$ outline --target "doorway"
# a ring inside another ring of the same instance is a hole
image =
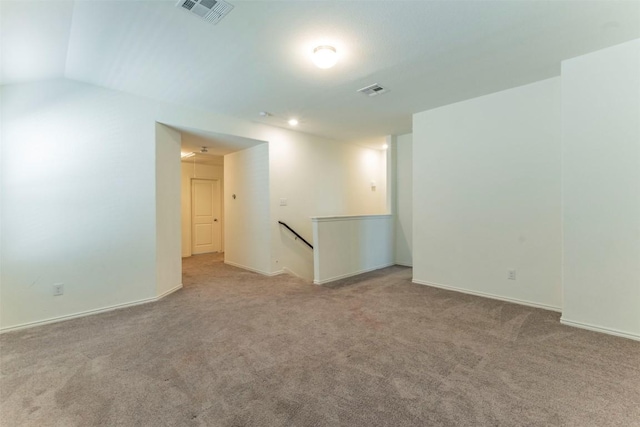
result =
[[[221,210],[220,181],[207,179],[192,179],[191,184],[192,206],[191,210],[192,236],[191,240],[192,244],[191,253],[194,255],[221,251],[221,238],[222,234],[221,221]]]
[[[265,142],[237,136],[217,133],[191,128],[171,126],[180,135],[181,181],[181,245],[182,259],[196,254],[208,259],[217,259],[251,269],[258,270],[253,252],[257,251],[269,253],[263,246],[247,245],[246,241],[254,241],[259,238],[256,227],[270,231],[269,215],[255,215],[255,205],[254,198],[259,196],[260,208],[265,200],[268,209],[268,151],[261,149],[259,158],[255,160],[255,154],[247,155],[248,150],[266,144]],[[229,225],[226,213],[232,204],[234,208],[230,211],[236,216],[247,209],[251,211],[250,219],[238,226],[236,221]],[[246,183],[246,170],[251,170],[250,176],[260,180],[256,183]],[[258,191],[254,189],[255,185],[266,186],[266,190]],[[228,248],[229,241],[233,242],[230,259]],[[265,223],[254,224],[254,217]],[[227,158],[232,160],[227,171]],[[260,270],[271,271],[261,266]],[[236,193],[240,196],[236,201]]]

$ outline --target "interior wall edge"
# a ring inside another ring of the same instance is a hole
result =
[[[390,267],[396,264],[393,262],[383,264],[370,268],[362,270],[355,272],[344,274],[321,280],[315,280],[312,282],[316,285],[321,285],[342,279],[359,275],[389,267]]]
[[[413,279],[412,283],[438,288],[475,296],[517,304],[561,313],[562,311],[562,307],[549,305],[542,303],[514,298],[506,297],[494,294],[470,290],[454,286],[436,283],[417,279]]]
[[[563,315],[560,320],[560,323],[564,325],[606,334],[610,335],[629,339],[637,341],[640,341],[640,335],[634,333],[613,328],[608,328],[594,325],[587,323],[566,319]]]
[[[271,277],[272,276],[276,276],[284,273],[284,271],[283,270],[279,270],[271,272],[269,272],[250,267],[237,263],[230,261],[225,260],[224,263],[228,265],[229,265],[249,271],[260,274],[262,275]]]
[[[5,327],[0,327],[0,334],[51,324],[88,316],[90,316],[117,310],[149,303],[156,302],[165,297],[183,288],[183,284],[181,282],[180,284],[155,297],[152,297],[130,302],[94,309],[56,317]]]

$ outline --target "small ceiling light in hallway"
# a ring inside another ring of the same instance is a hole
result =
[[[328,45],[321,45],[316,47],[313,51],[313,60],[316,65],[320,68],[325,69],[333,67],[337,61],[337,52],[335,47]]]
[[[297,119],[293,118],[292,118],[288,120],[288,124],[292,126],[297,126],[299,122],[298,121]]]

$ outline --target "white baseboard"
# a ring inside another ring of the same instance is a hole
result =
[[[395,261],[395,265],[406,267],[414,268],[412,264],[407,264],[396,262]]]
[[[640,341],[640,335],[618,330],[617,329],[607,328],[585,323],[569,320],[561,316],[560,322],[561,324],[578,328],[607,334],[611,335],[625,338],[633,340]]]
[[[264,275],[272,277],[272,276],[276,276],[280,275],[285,274],[285,270],[283,269],[270,273],[263,273]]]
[[[284,273],[284,271],[283,270],[279,270],[274,272],[268,272],[261,270],[242,265],[237,263],[225,260],[224,263],[232,266],[267,276],[276,276]]]
[[[372,271],[377,270],[395,265],[395,262],[390,263],[386,264],[367,269],[362,270],[355,272],[348,273],[330,278],[321,280],[319,281],[314,279],[313,283],[317,285],[322,285],[334,281],[354,276],[366,273]]]
[[[283,274],[284,273],[295,277],[302,278],[292,270],[286,267],[283,267],[282,272],[283,270]]]
[[[25,323],[8,327],[0,328],[0,334],[13,331],[49,324],[60,322],[73,319],[106,312],[153,302],[156,302],[170,294],[182,288],[183,284],[181,283],[156,297],[148,298],[126,303],[118,304],[97,309],[89,310],[61,316],[53,317],[48,319]]]
[[[154,298],[154,301],[157,301],[179,290],[183,288],[183,284],[181,282],[180,284],[166,291]]]
[[[283,267],[283,273],[296,277],[303,280],[308,281],[313,280],[313,278],[305,277],[286,267]]]
[[[425,281],[417,280],[413,279],[413,283],[434,287],[482,297],[503,301],[509,302],[532,307],[537,308],[558,312],[562,312],[563,308],[524,300],[487,293],[460,288],[448,285],[439,284]]]

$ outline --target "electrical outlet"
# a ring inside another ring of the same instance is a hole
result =
[[[280,206],[287,206],[287,199],[285,198],[281,198],[280,201]]]
[[[53,285],[53,296],[60,296],[64,294],[64,284],[62,283],[57,283]]]
[[[516,280],[516,271],[515,269],[511,269],[509,270],[508,271],[507,278],[510,280]]]

